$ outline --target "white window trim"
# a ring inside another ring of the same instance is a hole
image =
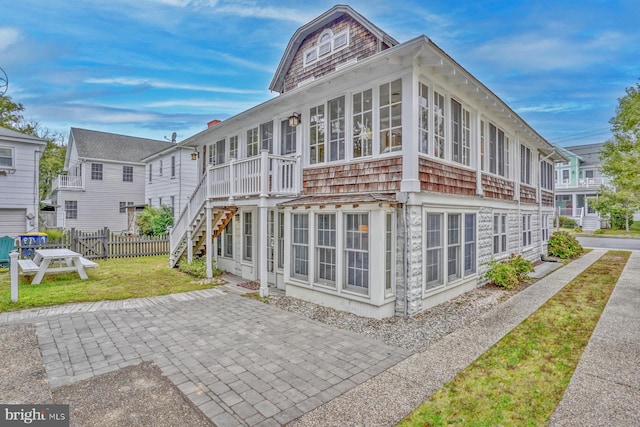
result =
[[[426,274],[422,278],[422,292],[423,298],[447,290],[465,283],[478,276],[478,212],[474,211],[452,209],[448,210],[433,210],[425,208],[423,211],[423,242],[425,242],[424,252],[422,258],[422,271]],[[442,220],[441,225],[441,242],[442,258],[440,263],[441,271],[441,283],[434,287],[427,289],[426,277],[427,265],[426,249],[427,235],[426,219],[428,214],[436,214],[441,215]],[[459,265],[459,270],[460,276],[450,281],[448,271],[448,250],[449,246],[448,225],[449,215],[460,215],[459,244],[460,248]],[[466,253],[465,236],[465,221],[466,215],[475,215],[474,230],[475,228],[475,271],[465,275],[464,261]]]
[[[504,212],[494,212],[492,216],[492,244],[491,249],[492,257],[497,258],[502,258],[508,254],[509,238],[509,215]],[[500,250],[497,252],[495,252],[494,245],[494,240],[496,236],[499,237],[500,245]],[[495,231],[495,220],[496,216],[499,217],[499,228],[497,234]],[[499,229],[502,224],[502,219],[503,215],[505,218],[504,222],[505,228],[503,232]],[[505,242],[504,247],[502,247],[502,236],[505,236]]]
[[[0,145],[1,150],[2,149],[8,149],[10,152],[11,165],[0,165],[0,170],[15,170],[16,166],[16,157],[15,159],[16,152],[15,147],[11,146]],[[2,158],[6,158],[8,157],[4,157]]]
[[[463,98],[459,97],[432,81],[424,75],[419,76],[418,92],[414,95],[418,103],[418,117],[421,111],[419,91],[421,85],[427,86],[428,118],[427,152],[421,151],[418,146],[418,154],[436,161],[449,164],[458,168],[476,171],[476,159],[481,153],[477,152],[477,143],[481,136],[478,132],[480,120],[485,120],[485,131],[488,132],[488,122],[486,118],[480,118],[478,111],[463,101]],[[444,98],[443,105],[444,129],[444,145],[442,157],[435,155],[436,141],[436,119],[435,97],[436,92]],[[453,160],[452,100],[461,105],[461,120],[460,124],[461,134],[459,161]],[[468,148],[468,164],[464,164],[464,156],[465,148]],[[421,131],[419,119],[415,125],[419,134]],[[465,112],[469,117],[468,123],[465,123]],[[488,146],[488,138],[486,138],[485,150]],[[465,133],[468,127],[468,141]],[[484,162],[487,166],[488,155]]]
[[[332,55],[333,53],[338,52],[346,48],[350,45],[350,35],[349,28],[334,34],[331,29],[326,29],[317,37],[315,45],[303,51],[303,67],[307,67],[316,63],[322,59],[326,58]],[[343,45],[336,47],[334,42],[344,35],[346,35],[346,41]],[[329,45],[329,50],[321,55],[320,50],[320,46],[325,46]],[[310,60],[307,60],[307,56],[312,52],[316,52],[314,58]],[[320,40],[326,35],[330,35],[329,39],[321,43]]]

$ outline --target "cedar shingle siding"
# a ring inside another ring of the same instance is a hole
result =
[[[503,200],[513,200],[514,194],[514,186],[513,182],[491,175],[483,174],[482,177],[482,186],[485,197]]]
[[[547,192],[549,191],[542,190],[541,194],[542,196],[542,205],[546,207],[553,207],[554,205],[554,196],[552,192]]]
[[[307,169],[303,170],[303,194],[308,195],[350,193],[377,192],[399,191],[402,178],[402,157],[396,157],[370,161]]]
[[[537,204],[536,193],[536,189],[532,187],[527,186],[523,184],[521,184],[520,189],[520,199],[521,203],[524,203]]]
[[[296,53],[292,63],[285,76],[285,91],[295,88],[299,83],[312,77],[318,78],[335,70],[336,65],[354,59],[362,60],[378,52],[378,40],[373,34],[347,14],[335,21],[329,27],[324,27],[310,34],[304,41]],[[331,29],[335,35],[345,29],[349,27],[349,46],[318,60],[305,68],[303,61],[304,52],[318,43],[318,38],[324,30]],[[388,47],[380,42],[382,50]]]
[[[473,171],[452,166],[433,161],[429,159],[420,158],[419,170],[421,186],[421,190],[443,193],[474,196],[476,193],[476,173]]]

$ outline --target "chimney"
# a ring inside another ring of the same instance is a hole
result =
[[[207,123],[207,127],[210,128],[222,122],[220,121],[222,120],[215,119]]]

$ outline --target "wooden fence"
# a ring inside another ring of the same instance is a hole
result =
[[[39,241],[37,237],[33,239],[18,239],[16,248],[21,258],[32,258],[36,249],[42,249],[65,248],[82,254],[87,259],[100,259],[162,255],[169,254],[169,242],[168,235],[158,236],[135,236],[112,234],[107,227],[95,232],[83,232],[73,228],[65,232],[60,241],[43,243]]]

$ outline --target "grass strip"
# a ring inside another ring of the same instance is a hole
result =
[[[74,302],[91,302],[105,300],[116,300],[155,296],[211,288],[217,283],[200,283],[190,275],[168,267],[168,259],[166,255],[159,256],[97,260],[99,267],[88,270],[89,279],[81,280],[76,272],[70,273],[47,274],[39,285],[30,285],[31,277],[19,276],[19,301],[12,304],[10,294],[10,274],[6,269],[0,275],[0,312],[35,307],[48,306]]]
[[[529,317],[417,408],[398,425],[403,426],[433,426],[456,425],[490,426],[503,425],[537,426],[546,424],[558,405],[605,306],[629,257],[629,252],[609,251],[567,285]]]

